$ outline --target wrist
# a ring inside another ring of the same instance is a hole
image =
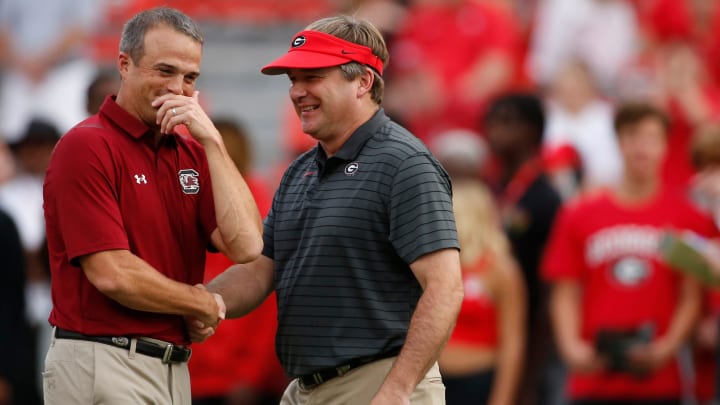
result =
[[[210,320],[215,321],[215,316],[218,312],[217,302],[213,294],[205,289],[205,287],[196,286],[193,287],[197,304],[193,316],[200,320],[208,326],[212,326],[206,323]]]
[[[671,358],[676,349],[679,345],[674,344],[672,340],[665,337],[662,337],[652,343],[656,352],[660,358],[663,362]]]
[[[395,378],[392,377],[392,371],[386,378],[379,390],[379,392],[385,393],[386,396],[393,396],[399,399],[406,399],[410,397],[416,386],[407,382],[399,381]]]

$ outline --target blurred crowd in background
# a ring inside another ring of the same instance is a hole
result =
[[[114,65],[122,23],[139,10],[160,5],[178,8],[208,27],[299,27],[321,16],[346,13],[371,20],[384,33],[391,55],[385,77],[384,111],[426,143],[450,173],[454,182],[475,182],[493,197],[484,205],[493,215],[474,230],[481,233],[497,224],[504,231],[522,278],[512,296],[528,302],[514,316],[527,321],[511,330],[525,337],[514,404],[564,404],[565,367],[554,346],[548,311],[548,284],[541,278],[540,263],[556,212],[577,195],[619,184],[624,169],[613,122],[616,106],[629,101],[642,101],[659,107],[670,116],[668,152],[662,169],[663,186],[683,194],[698,182],[697,168],[720,163],[720,63],[720,2],[713,0],[357,0],[0,0],[0,301],[0,404],[38,404],[41,369],[49,337],[48,315],[51,308],[42,206],[42,181],[53,146],[66,130],[97,110],[106,96],[114,93],[120,80]],[[199,404],[276,404],[287,381],[274,354],[275,304],[272,298],[248,317],[224,322],[215,336],[205,343],[196,345],[190,365],[193,395]],[[254,162],[261,135],[251,131],[253,116],[242,119],[217,117],[216,124],[256,198],[261,214],[267,214],[284,164],[316,143],[302,132],[289,102],[262,107],[277,112],[280,142],[271,146],[278,168]],[[706,355],[684,368],[685,398],[706,404],[714,398],[714,354],[720,305],[707,304],[705,324],[698,322],[698,333]],[[211,279],[230,264],[223,256],[209,255],[206,278]],[[548,188],[530,187],[539,175],[547,179]],[[489,143],[489,131],[505,141]],[[480,191],[469,201],[484,202]],[[491,338],[494,346],[511,339]],[[709,154],[710,162],[692,160]],[[207,104],[210,116],[214,113],[211,100]]]

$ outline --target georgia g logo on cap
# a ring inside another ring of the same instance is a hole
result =
[[[303,36],[298,36],[293,40],[292,45],[293,48],[299,47],[305,44],[306,42],[306,38]]]

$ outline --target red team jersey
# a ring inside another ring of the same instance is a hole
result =
[[[634,329],[648,324],[654,327],[655,338],[666,333],[677,305],[682,275],[663,263],[658,254],[658,243],[661,233],[666,229],[689,229],[706,236],[716,233],[712,221],[698,211],[682,197],[662,192],[648,202],[630,206],[619,204],[609,192],[585,197],[569,204],[561,210],[549,242],[542,268],[544,277],[550,281],[577,280],[581,287],[581,338],[592,343],[601,329],[620,330]],[[601,399],[608,398],[631,399],[680,398],[682,389],[677,361],[673,360],[654,373],[644,377],[635,377],[627,373],[605,372],[590,374],[571,374],[567,386],[572,399]]]
[[[183,316],[137,311],[123,306],[100,292],[89,281],[79,266],[78,257],[96,252],[117,249],[127,250],[140,257],[169,278],[191,285],[203,282],[206,247],[210,246],[210,236],[216,225],[213,197],[207,160],[203,147],[193,139],[174,134],[165,136],[162,142],[156,146],[152,133],[147,126],[124,110],[108,97],[98,113],[72,128],[57,144],[48,169],[44,187],[44,203],[51,271],[53,308],[49,323],[61,328],[89,335],[115,336],[119,335],[144,336],[180,343],[188,342]]]
[[[457,345],[493,348],[497,347],[498,340],[497,309],[494,299],[484,280],[483,274],[487,269],[487,260],[480,259],[469,271],[463,268],[464,298],[453,332],[448,343],[449,346]]]

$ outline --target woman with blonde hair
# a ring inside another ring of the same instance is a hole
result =
[[[453,333],[439,360],[445,386],[447,405],[472,404],[510,405],[514,403],[520,377],[525,335],[526,295],[519,268],[511,254],[509,242],[502,230],[494,200],[488,189],[480,182],[465,180],[453,185],[453,204],[461,249],[461,259],[465,296]]]

